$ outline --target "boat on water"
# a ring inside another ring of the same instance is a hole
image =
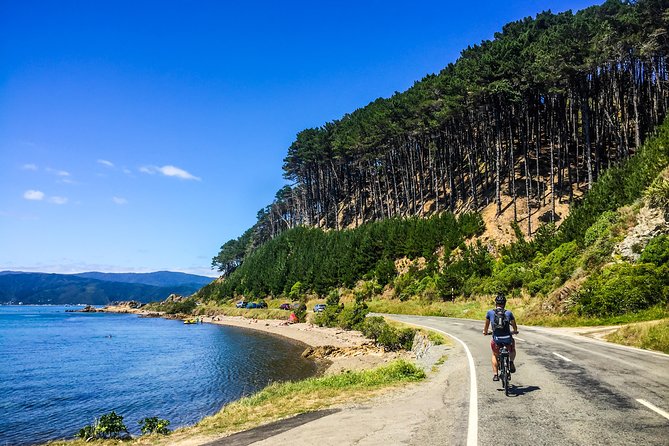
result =
[[[199,318],[193,318],[191,319],[187,319],[182,322],[185,324],[195,324],[199,323]]]

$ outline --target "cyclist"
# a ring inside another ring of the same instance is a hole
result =
[[[493,327],[491,344],[492,354],[493,381],[499,381],[498,370],[497,356],[499,352],[500,345],[508,345],[510,364],[510,372],[515,373],[514,360],[516,356],[515,343],[512,334],[518,334],[516,322],[512,312],[509,310],[505,310],[506,300],[505,295],[501,293],[496,296],[495,300],[496,308],[492,309],[487,312],[483,334],[487,336],[491,323]],[[497,312],[503,319],[496,324],[494,319]]]

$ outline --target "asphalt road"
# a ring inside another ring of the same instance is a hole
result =
[[[490,361],[490,338],[482,335],[483,321],[418,316],[388,315],[394,319],[443,331],[460,339],[471,352],[476,380],[476,397],[469,405],[469,429],[458,442],[462,444],[499,445],[669,445],[669,356],[610,344],[576,335],[563,334],[560,330],[520,326],[516,341],[518,354],[515,362],[517,371],[512,377],[511,395],[506,397],[498,382],[493,382]]]
[[[520,333],[516,336],[518,355],[515,362],[517,371],[512,377],[510,395],[506,397],[499,383],[492,381],[490,338],[482,335],[483,321],[433,317],[384,315],[397,320],[438,330],[456,338],[455,347],[435,346],[426,359],[448,358],[426,382],[408,387],[368,403],[302,415],[263,426],[212,442],[209,446],[278,446],[309,445],[327,446],[458,445],[561,445],[669,445],[669,356],[611,344],[572,334],[565,334],[564,330],[519,326]]]

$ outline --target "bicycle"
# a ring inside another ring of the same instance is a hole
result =
[[[505,391],[505,395],[508,396],[509,394],[509,383],[511,375],[510,366],[510,360],[508,348],[506,345],[501,345],[499,349],[499,354],[497,355],[498,369],[498,375],[502,384],[502,386]]]
[[[510,355],[507,344],[497,344],[499,347],[499,351],[496,355],[498,368],[498,375],[500,380],[506,396],[510,395],[509,394],[509,382],[511,377],[510,362]],[[486,335],[492,335],[492,333],[486,333]],[[517,335],[517,331],[512,333]]]

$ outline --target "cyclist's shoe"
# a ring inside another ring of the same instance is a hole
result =
[[[513,361],[510,361],[510,371],[511,373],[515,373],[516,371],[516,369]]]
[[[493,377],[493,381],[499,381],[499,377],[498,375],[494,375]]]

